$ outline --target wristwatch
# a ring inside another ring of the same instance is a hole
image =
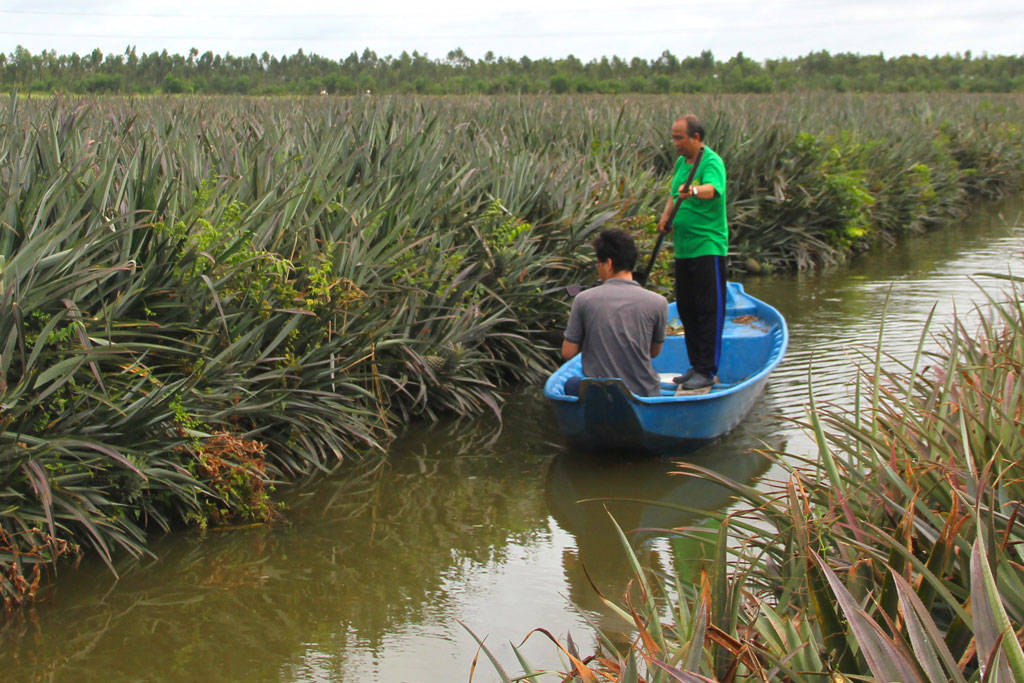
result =
[[[692,196],[696,198],[698,194],[698,191],[697,186],[691,186],[691,192]]]

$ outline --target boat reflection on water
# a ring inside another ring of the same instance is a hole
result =
[[[612,640],[629,638],[630,627],[603,604],[597,591],[618,604],[622,604],[623,592],[633,577],[632,567],[611,518],[623,530],[642,567],[660,572],[669,571],[674,562],[667,538],[679,538],[669,530],[706,525],[711,521],[705,513],[726,508],[735,500],[730,488],[681,471],[689,464],[704,468],[742,484],[751,485],[767,471],[771,462],[760,450],[783,450],[783,439],[761,439],[752,432],[770,430],[764,405],[755,409],[746,423],[727,437],[684,457],[644,457],[631,460],[572,450],[562,451],[551,460],[547,473],[545,494],[550,513],[559,526],[575,538],[575,547],[567,546],[563,552],[563,567],[572,602],[594,619]],[[700,544],[688,543],[689,567],[677,566],[682,576],[699,572],[701,562],[713,551],[713,539],[705,556],[699,556]]]

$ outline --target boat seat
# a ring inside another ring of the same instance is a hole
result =
[[[755,300],[744,293],[738,293],[732,287],[727,288],[726,310],[729,317],[737,317],[747,315],[752,315],[756,313],[757,307]]]

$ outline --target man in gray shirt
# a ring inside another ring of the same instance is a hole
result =
[[[605,378],[620,377],[630,390],[640,396],[660,396],[659,376],[651,367],[651,359],[660,353],[665,337],[667,317],[667,300],[659,294],[646,290],[633,280],[632,272],[637,260],[637,251],[632,236],[620,230],[604,230],[593,242],[597,259],[597,270],[601,285],[582,292],[574,298],[562,346],[562,357],[569,360],[582,350],[582,370],[585,377]]]

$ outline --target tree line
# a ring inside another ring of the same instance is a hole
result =
[[[459,48],[436,60],[416,51],[381,57],[369,49],[335,60],[298,50],[294,55],[277,57],[266,52],[246,56],[222,55],[191,49],[187,55],[162,52],[140,53],[131,45],[122,53],[104,53],[97,48],[87,55],[58,55],[53,49],[34,54],[20,45],[11,54],[0,53],[0,88],[25,92],[116,93],[170,93],[282,95],[384,93],[451,94],[553,93],[755,93],[824,90],[840,92],[1011,92],[1024,90],[1024,55],[1002,56],[967,52],[937,56],[905,55],[887,58],[882,54],[812,52],[804,56],[756,61],[741,53],[722,61],[707,49],[696,56],[678,57],[667,49],[656,59],[605,57],[584,62],[572,55],[558,59],[496,57],[492,51],[475,61]]]

